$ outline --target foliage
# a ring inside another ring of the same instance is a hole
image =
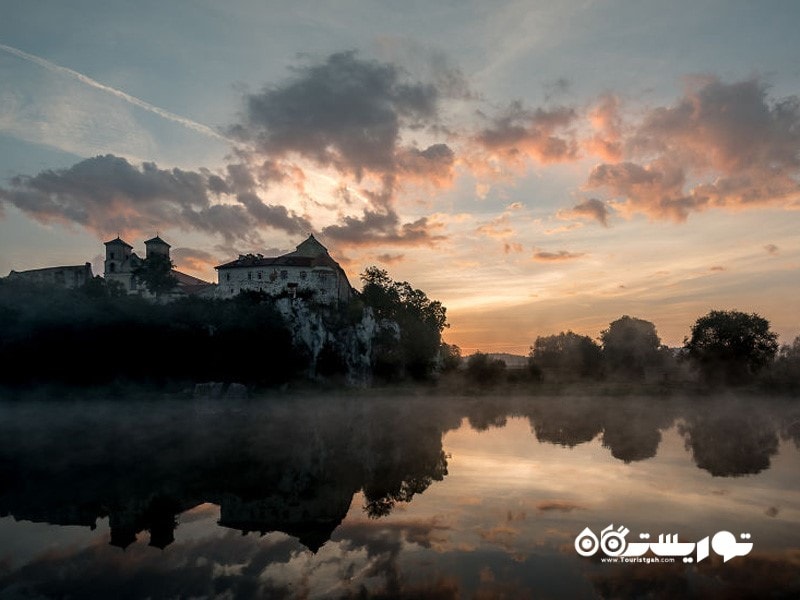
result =
[[[782,345],[779,350],[772,366],[766,377],[766,383],[775,388],[783,389],[794,392],[800,391],[800,336],[797,336],[791,344]]]
[[[21,386],[50,382],[77,385],[103,384],[118,381],[150,382],[160,384],[185,381],[235,381],[265,386],[286,381],[303,368],[305,358],[294,348],[292,336],[270,303],[259,297],[245,294],[230,300],[186,298],[167,304],[155,304],[135,296],[115,296],[114,286],[104,287],[95,282],[76,291],[0,281],[0,364],[4,365],[0,380],[1,384]]]
[[[506,363],[499,359],[491,359],[488,355],[481,352],[477,352],[468,358],[466,365],[466,376],[472,382],[482,386],[489,386],[498,383],[505,373],[506,369]]]
[[[754,313],[748,314],[737,311],[712,311],[698,319],[691,329],[691,337],[684,340],[684,347],[687,357],[700,371],[707,381],[715,382],[742,383],[749,380],[759,371],[771,363],[778,349],[777,335],[770,330],[769,321]]]
[[[168,256],[162,254],[154,253],[149,256],[133,269],[133,275],[138,279],[143,282],[149,291],[156,296],[160,297],[170,292],[177,286],[178,282],[172,272],[174,268],[174,264]]]
[[[556,374],[560,378],[571,378],[576,376],[583,378],[600,376],[602,372],[601,348],[589,337],[576,334],[571,331],[554,335],[537,337],[529,355],[529,368],[532,376],[541,378],[543,370]]]
[[[446,308],[438,301],[429,299],[423,291],[414,288],[407,282],[396,282],[391,279],[386,271],[373,266],[366,269],[361,276],[363,287],[361,297],[365,305],[373,310],[376,318],[395,322],[399,328],[399,344],[394,344],[388,338],[378,345],[379,355],[374,358],[381,366],[378,374],[390,379],[402,376],[404,372],[418,379],[428,376],[435,369],[438,354],[442,343],[441,336],[443,329],[447,327]]]
[[[662,360],[661,350],[662,346],[654,324],[648,321],[625,315],[610,324],[608,329],[601,332],[600,337],[602,343],[603,357],[610,372],[632,379],[643,379],[646,368],[661,364]]]
[[[459,346],[452,344],[442,343],[440,349],[439,357],[440,371],[445,372],[454,371],[460,367],[463,361],[461,350]]]

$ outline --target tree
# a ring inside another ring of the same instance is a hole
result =
[[[448,344],[443,342],[440,347],[439,360],[440,370],[443,372],[453,371],[459,368],[462,363],[462,355],[460,347],[454,344]]]
[[[654,324],[648,321],[625,315],[610,324],[608,329],[600,333],[604,358],[609,371],[633,379],[644,379],[646,368],[661,364],[662,360],[661,350],[662,346]]]
[[[529,355],[531,367],[536,366],[543,370],[556,373],[559,378],[588,377],[598,377],[602,371],[601,353],[600,348],[591,338],[568,331],[554,335],[537,337]]]
[[[506,363],[499,359],[492,359],[488,355],[479,351],[467,358],[466,369],[467,378],[479,385],[486,386],[494,385],[499,382],[506,370]]]
[[[755,313],[749,314],[737,311],[712,311],[698,319],[691,329],[691,337],[684,340],[684,349],[687,357],[701,372],[708,381],[723,381],[729,383],[743,383],[772,362],[778,349],[777,334],[771,331],[768,321]]]
[[[401,366],[411,375],[416,378],[422,378],[430,374],[435,367],[441,344],[441,332],[447,327],[446,308],[438,301],[429,299],[423,291],[414,288],[407,282],[394,282],[386,271],[373,266],[366,269],[361,278],[364,284],[361,295],[364,304],[372,308],[377,318],[396,322],[399,328],[399,350]],[[395,352],[384,344],[384,350],[388,351],[394,361]]]
[[[148,290],[153,294],[159,297],[170,292],[177,286],[178,282],[172,272],[174,268],[174,264],[168,256],[161,254],[153,254],[142,261],[133,271],[133,275],[138,279],[144,283]]]

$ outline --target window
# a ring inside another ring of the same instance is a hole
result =
[[[115,267],[117,266],[113,262],[109,264],[109,272],[115,272]]]
[[[247,275],[248,280],[252,280],[252,272],[248,272]]]
[[[115,252],[111,251],[110,254],[110,259],[115,259]]]
[[[285,279],[284,280],[288,278],[288,271],[286,270],[282,270],[280,273],[281,279]]]
[[[300,278],[302,279],[306,279],[307,273],[305,271],[301,271],[300,274]]]
[[[226,281],[230,281],[231,275],[230,277],[230,273],[226,273]]]
[[[263,272],[259,271],[257,273],[257,277],[260,281],[262,278],[262,273]]]
[[[132,275],[130,279],[129,287],[131,291],[136,289],[136,281],[135,276]]]

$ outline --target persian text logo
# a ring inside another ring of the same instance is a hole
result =
[[[625,538],[631,530],[621,525],[615,530],[613,524],[610,524],[600,532],[599,539],[588,526],[575,537],[574,548],[580,556],[589,557],[601,550],[609,557],[641,557],[649,551],[659,557],[681,557],[685,563],[699,562],[708,557],[710,548],[726,562],[734,557],[747,555],[753,549],[753,543],[748,541],[739,542],[733,533],[726,531],[719,531],[712,537],[706,536],[697,542],[678,542],[678,534],[659,534],[657,542],[628,542]],[[752,536],[748,533],[741,533],[739,537],[743,540],[749,540]],[[641,533],[638,538],[649,541],[650,533]]]

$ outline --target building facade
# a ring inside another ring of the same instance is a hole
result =
[[[8,274],[8,279],[13,280],[21,280],[33,283],[48,285],[70,289],[81,287],[93,278],[91,263],[88,262],[83,265],[50,267],[43,268],[24,271],[17,271],[13,270]]]
[[[218,273],[217,295],[227,299],[247,290],[265,292],[273,296],[308,297],[322,304],[335,304],[348,302],[352,298],[353,290],[344,271],[336,261],[329,255],[328,250],[311,234],[307,239],[297,246],[295,251],[278,257],[265,257],[259,254],[240,255],[238,259],[215,267]]]
[[[140,295],[146,297],[152,296],[144,282],[136,277],[136,271],[143,261],[133,250],[132,246],[118,237],[105,243],[106,253],[104,264],[104,276],[107,281],[115,281],[122,285],[129,295]],[[206,293],[213,290],[213,284],[181,272],[173,268],[171,273],[178,283],[169,296],[176,296]],[[170,260],[170,245],[158,236],[144,242],[146,259],[160,254]]]

